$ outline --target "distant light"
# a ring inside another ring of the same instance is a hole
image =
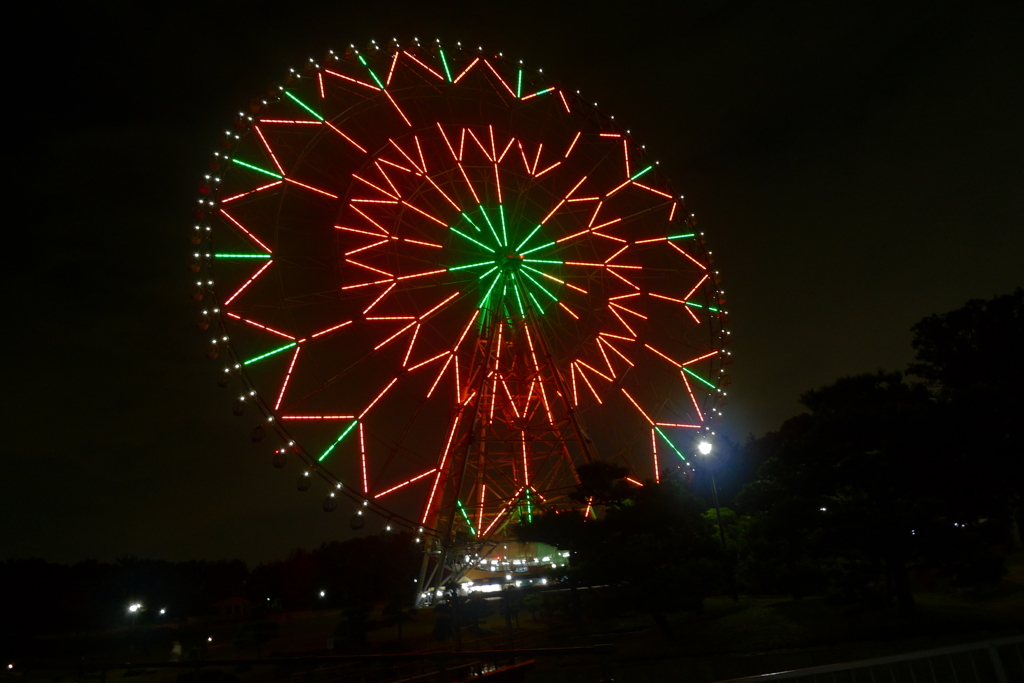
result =
[[[134,613],[138,611],[142,608],[142,604],[140,603],[134,603],[128,607],[128,611],[132,613]]]
[[[705,441],[699,442],[698,448],[699,452],[703,455],[707,455],[711,453],[712,447],[712,443]]]
[[[321,590],[319,594],[321,598],[325,597],[326,594],[325,591]]]
[[[212,642],[212,636],[209,636],[207,640],[208,642]]]
[[[163,615],[164,614],[166,613],[166,608],[161,608],[159,612],[159,614]]]

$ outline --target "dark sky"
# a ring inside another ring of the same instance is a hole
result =
[[[232,115],[288,69],[330,48],[395,37],[460,40],[523,59],[579,89],[648,145],[697,215],[722,273],[734,338],[726,429],[735,440],[769,431],[799,410],[798,395],[846,374],[904,366],[911,357],[909,327],[919,318],[1024,285],[1024,39],[1024,6],[1019,2],[850,2],[724,2],[584,4],[577,3],[219,2],[196,4],[107,2],[8,18],[24,41],[8,73],[5,151],[15,177],[7,203],[8,261],[4,465],[0,479],[0,558],[36,556],[58,561],[121,556],[265,560],[347,535],[348,514],[320,512],[320,496],[295,492],[296,469],[273,470],[268,447],[249,444],[250,422],[232,418],[228,393],[218,390],[187,293],[190,211],[209,151]]]

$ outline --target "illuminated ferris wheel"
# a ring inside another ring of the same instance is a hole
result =
[[[213,331],[209,355],[226,361],[221,382],[239,390],[235,412],[259,416],[254,441],[269,433],[280,438],[274,462],[300,461],[299,489],[325,482],[327,511],[346,498],[356,502],[355,527],[371,510],[448,548],[457,542],[482,547],[540,509],[569,508],[578,465],[599,460],[623,464],[635,486],[657,480],[680,464],[715,415],[723,381],[725,334],[717,278],[702,238],[679,196],[628,132],[548,76],[493,54],[415,41],[328,54],[251,104],[228,132],[201,190],[192,269],[198,273],[193,296],[202,302],[201,328]]]

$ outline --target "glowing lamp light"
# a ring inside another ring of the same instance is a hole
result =
[[[703,455],[709,455],[712,449],[712,444],[706,441],[699,442],[698,448],[699,452]]]
[[[142,604],[140,603],[133,603],[128,607],[128,611],[132,613],[138,612],[138,611],[142,609]]]

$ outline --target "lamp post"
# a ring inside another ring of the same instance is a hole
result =
[[[725,552],[726,542],[717,493],[717,488],[714,476],[714,469],[709,463],[708,467],[711,474],[713,497],[722,545]],[[730,568],[728,580],[733,601],[739,600],[738,592],[733,572]],[[703,441],[698,444],[698,451],[706,458],[710,455],[712,448],[712,443]]]
[[[131,662],[133,658],[133,653],[135,638],[135,631],[136,617],[138,613],[144,606],[140,603],[134,603],[128,606],[128,610],[131,616],[132,627],[131,628],[129,654],[129,662]]]
[[[717,488],[714,475],[714,468],[708,465],[711,475],[713,496],[713,500],[716,512],[717,520],[719,528],[721,541],[724,549],[726,543],[723,524],[720,512],[720,508],[717,493]],[[712,444],[707,441],[701,441],[698,445],[698,451],[707,459],[712,450]]]

